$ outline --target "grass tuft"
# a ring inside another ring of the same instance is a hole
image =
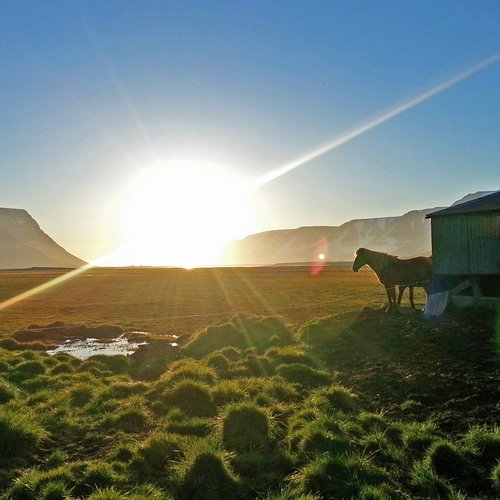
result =
[[[138,447],[130,462],[129,467],[135,478],[140,481],[155,481],[162,485],[167,486],[171,484],[172,476],[172,466],[173,462],[177,461],[184,455],[183,448],[182,439],[177,436],[156,431],[144,442]]]
[[[17,387],[0,377],[0,404],[9,402],[17,396],[20,392]]]
[[[276,370],[277,374],[289,382],[298,384],[304,387],[308,387],[313,388],[328,385],[331,381],[330,376],[324,371],[318,370],[307,365],[298,363],[294,363],[292,364],[283,364],[278,366]]]
[[[378,485],[386,479],[386,473],[381,469],[375,466],[365,457],[356,455],[341,457],[335,457],[325,454],[318,457],[298,471],[292,478],[293,483],[304,493],[316,494],[328,498],[357,498],[362,484],[373,485]]]
[[[47,435],[46,431],[39,425],[32,415],[0,409],[0,463],[5,465],[16,463],[18,459],[21,459],[29,457],[36,453],[42,441]]]
[[[448,479],[458,479],[463,478],[467,470],[467,462],[462,454],[457,449],[457,448],[447,441],[435,441],[428,449],[426,453],[425,461],[438,475]]]
[[[228,322],[223,324],[210,326],[199,331],[185,344],[184,349],[189,355],[196,357],[202,357],[215,351],[228,347],[232,347],[238,349],[255,348],[262,350],[275,344],[277,340],[283,344],[288,344],[292,342],[292,336],[281,317],[256,317],[244,315],[237,315]]]
[[[309,405],[317,408],[323,412],[329,414],[337,412],[353,413],[359,411],[360,405],[357,396],[352,392],[346,388],[339,385],[332,385],[312,392],[307,402]]]
[[[490,478],[493,486],[494,491],[499,495],[500,495],[500,462],[498,462],[492,469]]]
[[[269,445],[270,441],[270,432],[268,416],[265,411],[254,404],[250,403],[236,403],[226,407],[221,418],[222,436],[222,440],[226,449],[232,450],[249,451],[263,448]]]
[[[474,452],[480,456],[481,460],[490,465],[496,461],[500,461],[500,428],[496,426],[491,427],[485,426],[474,426],[466,433],[464,440],[465,445],[471,448]]]
[[[164,400],[167,405],[178,407],[183,410],[186,414],[194,416],[205,417],[213,416],[216,412],[215,407],[211,399],[210,391],[209,387],[202,383],[191,380],[182,380],[169,389],[164,394]]]
[[[221,454],[216,451],[206,449],[193,454],[188,459],[183,465],[183,473],[178,484],[176,497],[180,500],[218,500],[226,498],[241,498],[241,484],[237,477],[233,474],[228,465]]]

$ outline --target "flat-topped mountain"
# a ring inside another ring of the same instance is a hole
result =
[[[436,207],[410,211],[403,215],[390,217],[358,219],[349,221],[339,226],[323,226],[303,227],[295,229],[277,230],[258,233],[233,242],[229,245],[228,253],[231,263],[237,265],[266,265],[280,263],[309,262],[318,260],[320,255],[327,261],[352,261],[354,251],[360,247],[367,247],[374,250],[388,252],[404,258],[420,255],[430,255],[431,251],[430,221],[425,219],[425,215],[445,207]],[[460,203],[484,196],[495,191],[485,191],[469,194],[453,204]]]
[[[40,227],[27,211],[22,209],[0,208],[0,269],[16,269],[36,267],[56,267],[75,268],[85,264],[85,262],[71,254],[49,237]]]

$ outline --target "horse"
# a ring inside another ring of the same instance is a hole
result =
[[[414,286],[412,285],[407,285],[409,286],[403,285],[399,285],[398,288],[398,292],[397,305],[399,306],[401,305],[402,297],[407,287],[409,290],[409,297],[410,303],[412,308],[415,308],[414,301],[413,302],[414,296]]]
[[[352,270],[357,273],[362,266],[367,265],[373,270],[381,284],[385,287],[389,303],[386,311],[396,310],[401,301],[402,296],[406,287],[410,287],[410,298],[411,306],[415,308],[413,300],[413,287],[418,286],[423,287],[427,295],[428,293],[432,276],[432,267],[433,263],[432,258],[426,257],[418,257],[406,259],[400,259],[396,256],[363,248],[359,248],[355,253],[355,259],[352,266]],[[399,284],[399,294],[397,301],[395,288]]]

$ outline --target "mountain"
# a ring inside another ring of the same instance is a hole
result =
[[[321,253],[327,261],[352,261],[354,251],[360,247],[367,247],[374,250],[383,251],[405,258],[421,255],[431,255],[430,221],[424,218],[427,214],[445,207],[437,207],[412,211],[400,216],[351,220],[339,226],[316,226],[293,229],[268,231],[251,235],[231,243],[228,248],[228,260],[234,265],[267,265],[281,263],[306,262],[317,261]],[[489,191],[470,194],[453,204],[465,202],[495,192]]]
[[[471,193],[456,201],[450,206],[453,206],[458,205],[487,195],[495,193],[497,191],[479,191],[475,193]]]
[[[17,269],[35,267],[58,267],[75,268],[85,264],[85,262],[71,254],[59,245],[43,232],[37,222],[31,217],[27,211],[22,209],[0,208],[0,269]]]

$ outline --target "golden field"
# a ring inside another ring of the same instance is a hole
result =
[[[156,333],[190,333],[201,327],[224,320],[238,312],[283,316],[289,324],[298,325],[314,317],[359,309],[366,306],[379,308],[385,301],[385,291],[378,283],[373,273],[367,269],[355,274],[347,267],[326,267],[316,276],[311,275],[309,267],[275,267],[186,269],[159,268],[94,268],[0,311],[0,328],[5,333],[34,324],[44,325],[56,321],[94,325],[106,323],[129,329],[147,330]],[[62,271],[0,271],[0,302],[4,301],[64,274]],[[423,303],[423,291],[416,293],[417,303]],[[402,300],[407,304],[407,297]]]

